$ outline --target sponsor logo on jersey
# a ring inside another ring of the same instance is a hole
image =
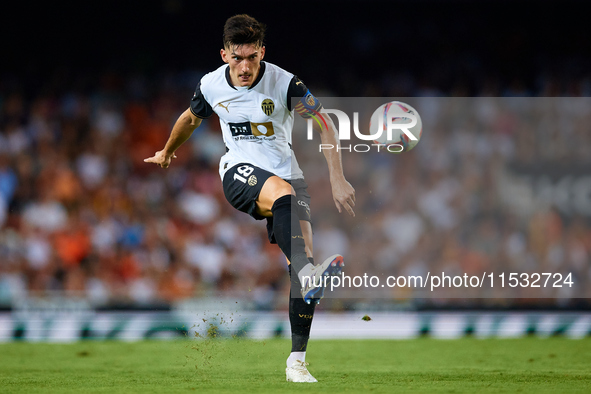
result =
[[[222,108],[226,109],[226,110],[229,114],[229,110],[228,108],[231,103],[229,102],[225,105],[220,102],[216,106],[222,107]]]
[[[274,130],[272,122],[265,122],[263,123],[251,123],[253,135],[258,136],[264,136],[269,137],[274,135]]]
[[[275,106],[273,101],[270,99],[266,99],[262,101],[261,107],[262,111],[268,116],[269,116],[273,113],[274,109]]]
[[[250,122],[243,122],[239,123],[228,123],[229,128],[233,137],[249,135],[252,135],[252,131]]]
[[[255,123],[247,122],[243,122],[239,123],[227,123],[231,133],[235,140],[249,140],[272,139],[276,139],[272,122]]]

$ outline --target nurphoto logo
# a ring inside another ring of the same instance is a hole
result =
[[[369,134],[361,133],[359,126],[359,112],[353,112],[353,133],[359,140],[374,142],[370,144],[364,143],[349,145],[335,146],[331,144],[319,144],[319,151],[330,149],[343,150],[358,152],[369,152],[373,147],[378,151],[385,150],[392,153],[400,153],[409,151],[418,143],[422,134],[422,123],[418,112],[408,104],[397,101],[382,104],[373,112],[369,124]],[[351,122],[349,116],[342,110],[324,108],[323,113],[335,115],[338,121],[338,140],[343,141],[351,141]],[[320,123],[316,116],[322,116],[318,114],[307,120],[307,140],[313,140],[313,121]]]

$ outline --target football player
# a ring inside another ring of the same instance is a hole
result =
[[[264,44],[265,26],[248,15],[237,15],[226,20],[223,35],[223,47],[220,52],[224,65],[204,76],[198,85],[187,110],[177,119],[164,149],[144,161],[167,168],[175,156],[175,152],[190,136],[203,120],[216,113],[219,118],[226,150],[220,161],[219,170],[225,196],[232,206],[258,220],[266,219],[269,241],[278,244],[288,261],[291,283],[289,314],[292,336],[292,350],[287,360],[286,377],[289,382],[317,382],[306,368],[305,356],[315,305],[324,295],[324,286],[318,286],[321,278],[341,274],[343,265],[343,256],[333,255],[319,265],[314,265],[309,193],[291,145],[294,111],[305,118],[314,118],[314,129],[319,132],[323,144],[338,145],[334,125],[329,117],[323,113],[322,106],[298,77],[271,63],[263,61],[266,50]],[[336,149],[322,150],[327,160],[334,202],[339,212],[346,211],[354,217],[355,191],[343,174],[340,152]]]

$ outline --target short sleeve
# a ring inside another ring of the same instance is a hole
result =
[[[213,110],[209,103],[205,99],[201,90],[201,83],[199,83],[196,88],[195,92],[191,100],[190,105],[190,109],[193,114],[199,118],[205,119],[210,117],[213,114]]]
[[[300,99],[308,93],[308,89],[304,83],[304,82],[300,80],[296,75],[291,80],[288,87],[287,98],[287,106],[288,110],[292,111],[292,98]]]

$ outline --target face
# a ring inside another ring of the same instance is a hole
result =
[[[246,44],[244,45],[228,47],[221,50],[221,55],[224,62],[229,64],[231,80],[234,86],[251,86],[257,78],[260,68],[260,63],[264,56],[265,52],[265,47],[256,46],[255,44]]]

